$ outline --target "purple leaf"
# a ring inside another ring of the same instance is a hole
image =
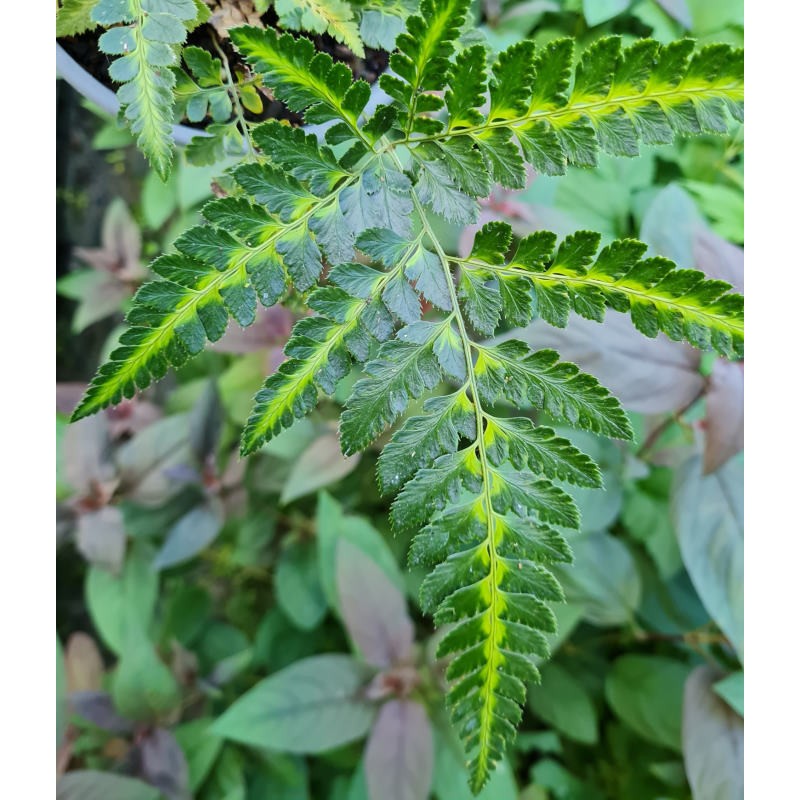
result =
[[[211,345],[211,349],[219,352],[240,354],[252,352],[271,346],[284,345],[288,339],[294,322],[294,317],[290,311],[281,305],[268,308],[259,307],[254,324],[245,329],[235,325],[231,325],[223,337],[217,342]]]
[[[224,418],[224,414],[215,382],[210,379],[190,415],[189,424],[189,439],[192,450],[199,463],[203,464],[212,459],[218,443]]]
[[[710,378],[706,402],[704,473],[708,474],[717,470],[730,458],[740,452],[744,446],[744,367],[742,363],[735,363],[723,360],[716,360]]]
[[[139,746],[141,778],[161,790],[168,800],[189,800],[191,793],[189,789],[189,774],[187,762],[180,746],[171,732],[157,727],[143,738]]]
[[[116,712],[111,697],[107,692],[97,691],[82,691],[72,693],[69,698],[70,705],[73,711],[84,719],[103,730],[116,733],[127,733],[133,730],[133,723]]]
[[[76,540],[77,548],[90,563],[107,569],[116,574],[121,568],[124,559],[126,538],[122,513],[117,507],[107,506],[98,510],[80,514],[77,525]]]
[[[68,415],[71,415],[83,396],[87,388],[87,384],[82,382],[60,382],[56,384],[56,408],[57,412]]]
[[[687,29],[692,29],[692,17],[691,12],[687,4],[687,0],[655,0],[665,12]]]
[[[701,229],[696,232],[693,243],[693,252],[696,267],[705,273],[708,277],[723,280],[731,284],[740,293],[744,291],[744,253],[742,247],[732,244],[709,229]]]
[[[168,470],[176,465],[193,463],[189,441],[189,414],[177,414],[159,420],[141,431],[117,450],[116,459],[123,490],[127,499],[150,507],[162,505],[183,486],[169,477]]]
[[[64,464],[66,481],[80,499],[97,495],[100,502],[107,500],[116,485],[115,468],[111,460],[111,444],[108,423],[104,415],[100,414],[83,419],[68,426],[64,440]]]
[[[514,331],[512,338],[522,338],[536,349],[551,348],[557,350],[563,360],[573,362],[596,378],[617,397],[626,410],[649,414],[673,411],[684,407],[701,392],[704,381],[699,373],[700,353],[688,345],[671,341],[662,333],[655,340],[644,337],[635,329],[627,316],[608,309],[603,325],[572,314],[567,328],[559,329],[538,321],[521,331]]]
[[[743,774],[743,757],[744,741],[743,720],[714,693],[712,686],[722,675],[706,664],[698,667],[689,675],[684,687],[682,731],[682,746],[687,777],[692,791],[692,796],[698,800],[715,799],[733,800],[744,797]]]
[[[117,197],[108,207],[104,217],[101,238],[102,246],[98,248],[77,247],[74,252],[77,257],[98,271],[116,275],[122,280],[132,281],[143,279],[145,273],[140,263],[141,249],[141,234],[124,201]]]
[[[407,700],[390,700],[382,706],[369,738],[365,753],[365,773],[370,798],[376,800],[427,800],[431,789],[434,757],[432,730],[424,707],[415,701]]]
[[[342,616],[349,635],[367,662],[378,667],[386,667],[407,661],[411,657],[414,634],[413,625],[408,615],[405,598],[373,560],[360,549],[343,538],[337,545],[336,560],[336,578]]]

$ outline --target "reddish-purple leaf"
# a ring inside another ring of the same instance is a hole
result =
[[[743,774],[744,724],[742,718],[714,693],[713,685],[722,675],[706,664],[696,668],[689,676],[684,686],[682,732],[682,746],[687,779],[692,790],[692,796],[698,800],[739,800],[744,797]]]
[[[56,408],[57,412],[67,415],[71,415],[83,396],[87,387],[87,383],[77,382],[62,382],[56,384]]]
[[[294,321],[294,317],[290,311],[281,305],[268,308],[259,307],[255,321],[252,325],[244,329],[236,325],[230,325],[224,336],[217,342],[211,345],[211,349],[221,352],[243,354],[278,345],[283,346],[289,338]]]
[[[730,458],[740,452],[744,446],[744,364],[722,360],[716,360],[710,378],[706,403],[704,473],[708,474],[715,471]]]
[[[128,733],[132,731],[134,726],[133,722],[118,714],[114,707],[111,697],[108,693],[100,691],[81,691],[73,693],[69,696],[70,708],[79,716],[103,730],[115,733]]]
[[[432,730],[424,707],[415,701],[398,699],[389,701],[382,706],[369,738],[365,753],[365,766],[366,780],[370,798],[385,800],[426,800],[431,790],[434,754]]]
[[[108,423],[103,414],[83,419],[67,427],[64,439],[63,453],[66,481],[79,498],[91,498],[96,501],[95,506],[102,505],[107,501],[117,484],[116,470],[111,460],[111,444]]]
[[[341,539],[337,545],[336,560],[336,579],[341,611],[348,633],[367,662],[378,667],[386,667],[404,662],[411,657],[414,633],[413,624],[408,614],[405,598],[379,566],[360,549],[345,539]]]
[[[96,270],[117,275],[121,280],[134,281],[143,279],[146,274],[140,263],[141,249],[141,235],[138,227],[122,198],[116,198],[108,207],[104,216],[101,238],[102,246],[98,248],[89,248],[79,247],[75,248],[75,255]]]
[[[170,470],[179,465],[193,463],[189,437],[189,414],[176,414],[159,420],[143,430],[116,450],[116,460],[123,490],[128,500],[152,507],[163,504],[182,488],[182,483],[170,477]]]
[[[134,435],[153,424],[163,416],[160,408],[154,404],[139,397],[135,397],[131,399],[124,399],[117,405],[104,410],[107,418],[112,439],[116,440],[126,436]]]
[[[172,733],[164,729],[156,728],[141,740],[139,747],[141,777],[150,784],[156,787],[170,800],[189,800],[191,793],[189,789],[189,775],[188,766],[183,751]]]
[[[687,4],[687,0],[655,0],[663,9],[663,10],[678,22],[686,29],[692,29],[692,17],[691,12]]]
[[[673,411],[685,407],[703,389],[703,379],[699,373],[700,353],[688,345],[672,341],[662,334],[655,339],[646,338],[635,329],[626,315],[608,309],[603,325],[572,314],[567,328],[559,329],[538,321],[522,331],[515,331],[512,338],[522,338],[536,349],[554,348],[564,361],[571,361],[595,377],[616,396],[627,410],[649,414]]]
[[[693,242],[693,251],[696,267],[705,273],[708,277],[723,280],[729,283],[740,293],[744,291],[744,253],[742,247],[732,244],[709,229],[700,229],[695,234]]]
[[[90,511],[80,514],[78,518],[76,537],[77,548],[90,563],[118,573],[123,563],[126,540],[123,517],[118,507],[107,506],[95,511]]]

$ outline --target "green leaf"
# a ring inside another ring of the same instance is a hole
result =
[[[574,43],[571,39],[556,40],[534,53],[528,43],[516,44],[498,56],[492,90],[492,105],[487,118],[479,115],[475,86],[465,79],[466,57],[449,71],[450,96],[464,88],[464,106],[453,104],[453,124],[444,129],[440,124],[418,118],[409,129],[426,133],[426,149],[434,142],[447,149],[460,138],[479,147],[489,121],[508,138],[516,137],[526,159],[544,174],[563,174],[567,165],[596,166],[599,149],[615,155],[636,156],[640,145],[670,143],[674,136],[728,130],[728,112],[737,120],[742,120],[743,78],[743,52],[725,45],[709,45],[694,51],[694,43],[686,39],[663,46],[653,40],[638,40],[623,50],[619,37],[607,37],[594,41],[585,51],[575,71],[572,67]],[[629,5],[628,0],[585,0],[584,10],[591,25],[610,18]],[[402,104],[409,105],[411,93],[404,81],[386,76],[381,85]],[[413,68],[396,56],[397,63],[413,76]]]
[[[124,607],[122,614],[122,641],[119,654],[120,658],[113,680],[112,695],[116,709],[124,716],[131,719],[151,721],[165,715],[177,707],[180,701],[180,689],[170,669],[160,660],[141,623],[138,608]]]
[[[460,438],[474,439],[476,433],[473,407],[463,390],[450,395],[431,398],[425,401],[423,408],[426,414],[409,418],[395,434],[383,450],[378,460],[378,479],[382,492],[400,488],[420,468],[430,466],[437,457],[446,453],[454,453],[458,446]]]
[[[56,37],[74,36],[95,28],[97,24],[92,17],[92,11],[98,0],[63,0],[58,8],[56,19]]]
[[[128,612],[136,614],[139,628],[147,629],[152,619],[158,592],[158,576],[143,553],[134,550],[127,558],[121,576],[116,576],[100,567],[91,567],[87,574],[85,591],[87,605],[95,627],[106,645],[118,655],[124,646],[125,616]]]
[[[344,191],[341,197],[341,208],[345,219],[351,230],[358,233],[371,228],[382,228],[391,230],[401,236],[409,236],[411,229],[411,218],[412,204],[409,194],[412,185],[406,175],[379,158],[375,163],[366,167],[359,181]]]
[[[727,702],[729,706],[737,712],[740,716],[744,717],[744,674],[742,670],[731,674],[723,679],[716,682],[713,686],[714,691]]]
[[[410,16],[406,23],[406,31],[398,36],[395,43],[397,50],[390,58],[390,66],[397,76],[381,76],[381,87],[404,107],[407,131],[414,130],[416,121],[416,108],[431,110],[438,105],[429,101],[432,96],[425,92],[439,90],[444,82],[449,69],[448,61],[454,50],[454,43],[465,20],[469,4],[468,0],[422,0],[419,15]]]
[[[343,120],[354,134],[357,130],[356,120],[366,104],[369,96],[369,86],[363,81],[353,82],[349,69],[343,63],[336,63],[325,53],[317,52],[311,40],[289,34],[278,35],[274,29],[243,26],[231,29],[231,40],[255,71],[261,75],[265,86],[273,90],[276,97],[284,102],[293,111],[304,112],[306,123],[321,123],[332,119]]]
[[[219,737],[214,736],[209,732],[214,719],[208,718],[201,718],[180,724],[173,732],[186,758],[189,771],[189,786],[192,791],[196,792],[208,776],[222,748],[223,742]]]
[[[376,708],[361,696],[369,673],[350,656],[327,654],[304,659],[264,679],[238,699],[212,726],[213,734],[250,746],[292,753],[318,753],[333,749],[363,737],[369,730]]]
[[[529,466],[532,471],[543,474],[552,479],[560,479],[582,487],[602,488],[602,479],[599,469],[592,459],[577,448],[568,440],[556,435],[552,429],[542,426],[535,426],[529,418],[505,418],[489,417],[484,437],[489,458],[498,465],[509,459],[519,470]]]
[[[107,363],[102,366],[72,417],[76,420],[133,394],[163,375],[170,365],[179,366],[203,349],[206,340],[216,341],[224,334],[230,314],[244,327],[255,321],[256,299],[267,305],[277,302],[284,289],[286,271],[301,290],[309,287],[322,269],[320,253],[309,229],[309,220],[337,199],[344,186],[319,199],[294,179],[266,165],[249,164],[237,168],[234,175],[242,187],[282,216],[284,223],[258,208],[233,198],[210,202],[205,212],[211,219],[232,229],[242,241],[221,228],[205,225],[190,229],[174,243],[179,253],[159,257],[151,267],[162,279],[145,284],[136,295],[127,318],[129,326]],[[320,347],[318,368],[359,323],[351,319]],[[296,389],[300,396],[313,382],[313,374]],[[294,393],[288,399],[293,405],[298,398]]]
[[[340,429],[343,450],[347,455],[364,448],[388,425],[392,423],[406,408],[410,399],[420,396],[425,390],[433,388],[441,378],[439,363],[433,351],[433,339],[442,327],[441,323],[422,328],[416,326],[426,323],[418,323],[403,329],[406,337],[389,341],[381,346],[377,358],[367,363],[364,368],[368,376],[360,380],[355,386],[342,415]]]
[[[568,601],[582,605],[584,618],[597,626],[616,626],[630,623],[639,605],[642,593],[642,583],[631,552],[621,540],[604,532],[595,532],[570,539],[575,559],[575,568],[559,570],[557,574],[564,585]]]
[[[364,49],[358,34],[358,29],[353,17],[353,9],[346,3],[341,0],[325,0],[321,3],[317,0],[276,0],[275,9],[279,17],[280,25],[285,28],[320,33],[326,33],[336,40],[346,45],[359,57],[364,57]]]
[[[530,688],[528,696],[528,704],[533,713],[542,720],[551,725],[568,737],[582,743],[591,745],[597,742],[598,731],[597,712],[583,684],[562,667],[554,663],[546,666],[541,672],[541,684]]]
[[[69,772],[59,778],[57,785],[57,800],[107,800],[112,797],[116,800],[159,800],[161,794],[157,789],[139,780],[107,772],[88,770],[78,770]]]
[[[531,351],[527,344],[517,340],[507,340],[493,347],[479,347],[475,370],[482,397],[492,403],[500,393],[515,405],[521,406],[526,403],[542,408],[550,415],[582,429],[622,439],[631,439],[633,434],[626,415],[616,399],[593,378],[579,370],[575,365],[559,361],[557,352],[550,350]]]
[[[610,706],[619,717],[637,733],[650,741],[681,752],[681,708],[685,682],[691,669],[681,662],[658,656],[625,655],[615,660],[606,679],[605,693]]]
[[[197,15],[194,3],[149,3],[144,0],[104,0],[93,10],[93,20],[106,26],[120,22],[132,22],[129,28],[110,29],[99,38],[100,51],[121,56],[108,68],[112,79],[122,84],[117,94],[130,130],[137,138],[137,144],[164,182],[170,175],[174,148],[172,137],[175,73],[167,68],[175,64],[177,60],[174,46],[183,42],[187,34],[185,21]]]
[[[191,559],[214,541],[222,528],[222,521],[217,513],[207,506],[201,504],[179,519],[170,530],[164,543],[155,558],[153,568],[157,570],[163,570]]]
[[[312,192],[319,195],[328,194],[342,178],[346,178],[350,174],[341,168],[332,151],[327,147],[320,147],[315,136],[305,133],[300,129],[283,125],[276,121],[271,121],[258,126],[251,135],[256,143],[278,168],[301,180],[308,180]]]
[[[320,391],[342,401],[353,363],[366,366],[345,404],[340,426],[341,448],[348,455],[367,447],[420,399],[378,459],[380,490],[399,491],[389,515],[394,529],[414,534],[409,560],[432,568],[421,583],[420,604],[437,625],[449,625],[438,650],[447,659],[448,707],[461,741],[472,791],[481,791],[512,740],[539,665],[582,617],[594,625],[627,625],[641,602],[638,567],[622,540],[604,532],[620,515],[623,463],[619,446],[534,423],[533,409],[589,433],[630,440],[634,432],[618,401],[594,379],[550,350],[535,351],[506,333],[499,341],[475,340],[538,319],[561,328],[576,314],[601,323],[608,308],[629,315],[642,334],[666,336],[737,359],[743,354],[743,300],[726,283],[645,255],[645,245],[632,239],[600,243],[630,209],[616,209],[617,164],[566,179],[577,201],[598,187],[615,220],[593,208],[602,232],[578,231],[562,240],[542,230],[514,242],[511,225],[493,222],[479,230],[469,258],[450,257],[444,222],[474,223],[496,184],[515,190],[527,184],[526,160],[541,174],[564,174],[568,165],[597,166],[598,153],[633,157],[641,146],[671,142],[675,136],[728,132],[730,117],[742,119],[742,53],[725,45],[696,46],[690,39],[664,45],[643,38],[623,48],[621,36],[594,38],[574,65],[575,40],[521,41],[492,58],[466,27],[469,0],[422,0],[397,44],[380,84],[392,100],[365,114],[370,88],[307,39],[247,25],[230,34],[259,84],[309,125],[331,122],[322,138],[274,121],[253,128],[256,156],[234,166],[224,184],[230,195],[206,204],[203,223],[180,237],[174,253],[153,262],[158,279],[139,289],[128,316],[129,327],[74,415],[78,418],[129,397],[221,337],[231,316],[242,326],[253,324],[259,301],[268,306],[290,292],[299,319],[284,349],[286,359],[258,392],[240,442],[243,454],[257,450],[315,408]],[[111,0],[103,0],[104,48],[119,57],[111,69],[131,118],[145,116],[148,142],[172,121],[143,112],[139,89],[153,89],[151,101],[197,119],[212,115],[207,137],[187,147],[189,160],[210,164],[241,140],[216,60],[187,47],[185,61],[194,78],[173,66],[195,3],[150,0],[147,20]],[[374,715],[345,656],[347,689],[337,695],[355,721],[348,730],[282,704],[304,695],[283,673],[267,678],[264,698],[278,709],[276,724],[265,714],[257,687],[222,718],[244,727],[232,736],[257,747],[323,750],[363,736]],[[318,508],[318,585],[308,556],[298,565],[284,552],[276,584],[285,613],[310,629],[322,608],[306,603],[309,587],[351,623],[362,609],[335,596],[335,553],[339,537],[355,543],[400,585],[394,558],[380,535],[361,519],[346,516],[323,495]],[[291,4],[281,1],[277,10],[284,24],[324,31],[355,49],[359,14],[365,35],[394,40],[397,21],[414,9],[404,0]],[[331,433],[291,464],[283,463],[280,474],[260,477],[287,502],[345,473],[346,464]],[[239,396],[261,378],[255,358],[230,366],[221,379],[233,420],[244,418]],[[232,749],[223,751],[208,780],[212,794],[244,796],[243,765]],[[262,662],[287,664],[305,652],[282,613],[271,617],[264,636],[286,638],[287,647],[260,646]],[[585,789],[553,761],[533,772],[547,786]],[[334,718],[326,681],[305,675],[303,662],[292,666]],[[556,575],[561,576],[571,600],[560,632],[552,606],[566,597]],[[582,527],[574,536],[577,566],[562,528]],[[644,158],[641,187],[656,165]],[[544,9],[520,11],[536,25]],[[447,393],[422,399],[444,379]],[[707,205],[720,199],[694,186]],[[326,467],[304,476],[322,456]],[[653,617],[649,593],[641,613]],[[623,728],[614,750],[628,746]],[[507,403],[524,411],[510,417]]]
[[[320,580],[316,549],[312,544],[295,541],[287,544],[279,557],[275,573],[275,588],[278,604],[289,619],[299,628],[309,631],[314,629],[324,618],[327,608],[326,598]]]
[[[312,410],[317,403],[317,386],[332,395],[338,382],[349,370],[352,356],[365,361],[374,337],[385,338],[392,329],[392,322],[380,316],[381,310],[388,317],[378,297],[386,284],[399,274],[399,266],[375,279],[371,288],[375,296],[368,299],[358,299],[337,288],[326,287],[318,290],[309,299],[310,307],[318,309],[320,316],[299,320],[285,348],[288,359],[266,382],[255,398],[255,405],[242,436],[242,453],[251,452]]]
[[[630,4],[631,0],[583,0],[583,5],[584,15],[589,26],[595,26],[607,21],[619,15],[625,11]]]
[[[206,88],[223,85],[220,60],[211,56],[209,52],[200,47],[192,46],[186,46],[182,52],[182,57],[201,87]]]
[[[92,20],[97,23],[106,27],[121,22],[127,22],[132,20],[132,13],[131,0],[97,0],[91,13]]]
[[[580,231],[565,238],[553,256],[548,251],[553,242],[552,235],[540,232],[524,238],[506,265],[496,262],[496,254],[492,254],[493,264],[486,263],[479,252],[463,263],[468,271],[462,279],[462,289],[470,299],[467,313],[478,314],[476,307],[487,307],[478,318],[485,332],[490,333],[499,320],[500,306],[499,298],[489,305],[487,300],[479,302],[480,292],[488,296],[485,280],[515,277],[529,280],[539,314],[552,325],[565,328],[570,309],[589,319],[602,322],[607,305],[617,311],[629,312],[636,329],[653,339],[661,330],[675,341],[686,340],[699,349],[715,351],[729,358],[743,355],[743,297],[729,292],[732,287],[723,281],[706,279],[700,271],[677,269],[675,264],[663,258],[643,258],[647,245],[632,239],[615,241],[598,252],[600,234]]]

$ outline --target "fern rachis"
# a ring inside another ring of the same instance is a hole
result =
[[[393,74],[380,79],[393,101],[362,120],[369,89],[303,39],[248,27],[235,30],[231,39],[278,98],[313,122],[333,121],[324,145],[305,133],[268,123],[253,129],[257,160],[234,171],[238,194],[206,206],[207,227],[192,230],[177,243],[178,252],[153,264],[161,278],[140,289],[129,315],[130,331],[96,377],[74,417],[82,417],[132,394],[221,335],[231,315],[244,326],[254,317],[255,302],[278,303],[291,284],[306,295],[312,316],[299,320],[285,349],[288,360],[264,383],[242,437],[242,452],[252,452],[315,407],[319,391],[330,393],[355,362],[364,368],[341,417],[340,438],[346,454],[365,448],[406,412],[409,403],[448,383],[446,394],[428,396],[420,413],[403,421],[378,459],[381,490],[398,493],[391,507],[392,525],[415,533],[409,560],[433,567],[420,590],[423,609],[451,628],[441,642],[440,655],[448,658],[449,705],[469,758],[472,788],[479,791],[515,733],[528,682],[537,680],[535,661],[548,655],[544,634],[556,626],[548,604],[564,597],[547,565],[573,558],[563,530],[580,527],[574,500],[555,481],[599,487],[598,466],[569,442],[525,415],[509,416],[508,407],[537,408],[575,427],[622,439],[633,435],[621,405],[594,379],[548,350],[536,351],[514,338],[495,343],[490,338],[503,320],[518,327],[537,316],[563,327],[572,311],[601,323],[606,306],[628,313],[644,336],[666,335],[735,359],[743,354],[743,300],[724,283],[645,254],[645,246],[628,238],[600,248],[600,235],[580,230],[557,243],[555,235],[539,231],[514,244],[510,226],[492,222],[480,229],[468,258],[447,255],[431,224],[431,212],[462,222],[475,221],[476,201],[497,182],[519,187],[526,161],[541,171],[560,174],[573,164],[592,165],[599,150],[634,156],[639,145],[724,127],[728,112],[741,118],[741,53],[721,44],[695,50],[688,40],[665,46],[646,40],[623,50],[614,36],[592,44],[573,69],[573,44],[565,39],[538,50],[523,42],[490,61],[482,44],[455,51],[468,6],[466,0],[425,0],[392,57]],[[435,308],[423,319],[422,297]],[[321,286],[323,259],[332,267]]]

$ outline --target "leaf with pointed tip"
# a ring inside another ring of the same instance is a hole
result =
[[[629,313],[636,328],[651,339],[661,331],[675,341],[685,340],[700,349],[713,350],[726,357],[737,357],[743,355],[743,297],[729,291],[732,287],[723,281],[708,279],[699,271],[677,269],[675,264],[663,258],[643,258],[647,245],[633,239],[616,240],[598,252],[600,235],[593,232],[579,231],[566,237],[552,256],[553,235],[542,232],[524,238],[506,265],[498,262],[496,251],[488,254],[492,263],[485,261],[486,254],[480,250],[464,263],[468,266],[461,292],[471,291],[473,315],[479,300],[478,292],[491,278],[524,278],[530,282],[535,304],[543,319],[558,327],[565,327],[570,310],[601,323],[607,307]],[[492,333],[499,316],[499,301],[490,307],[484,302],[487,309],[478,319],[485,325],[479,329]]]
[[[644,38],[622,49],[620,36],[602,37],[588,46],[573,70],[574,40],[558,39],[535,51],[531,42],[517,43],[498,55],[490,83],[491,105],[486,117],[480,112],[479,55],[473,48],[461,54],[449,71],[447,97],[462,91],[459,101],[450,101],[451,125],[434,127],[417,120],[411,129],[425,131],[427,147],[436,142],[446,149],[459,139],[473,142],[478,149],[489,127],[517,140],[527,161],[544,174],[563,174],[568,164],[595,167],[599,150],[622,156],[637,156],[640,142],[648,145],[670,143],[676,135],[726,132],[729,114],[739,121],[743,116],[743,51],[719,43],[695,49],[695,42],[685,39],[665,45]],[[408,88],[387,78],[386,89],[401,102],[408,102]]]
[[[380,567],[358,547],[345,539],[338,543],[336,558],[336,577],[339,602],[345,626],[352,640],[367,663],[375,667],[386,668],[407,662],[412,654],[414,635],[413,623],[409,617],[405,598]]]
[[[424,415],[410,417],[393,436],[391,441],[384,448],[378,460],[378,478],[382,493],[399,488],[418,470],[431,464],[435,458],[446,453],[454,453],[462,436],[473,440],[476,434],[473,407],[463,389],[451,395],[431,398],[423,405]]]
[[[365,447],[374,439],[405,410],[411,398],[418,397],[424,391],[432,388],[441,380],[441,372],[438,361],[433,351],[433,331],[428,331],[424,340],[420,341],[394,339],[383,344],[374,360],[366,364],[365,371],[368,376],[357,382],[342,414],[340,430],[343,449],[347,455]]]
[[[356,136],[357,120],[369,97],[369,86],[363,81],[353,82],[352,75],[346,65],[334,62],[328,54],[317,51],[310,39],[289,34],[278,35],[274,29],[243,26],[231,29],[231,40],[253,69],[262,76],[263,84],[273,90],[276,97],[285,103],[291,110],[304,113],[306,122],[311,124],[335,120],[343,120]]]
[[[591,376],[580,371],[574,364],[558,361],[558,354],[552,350],[532,351],[527,344],[517,340],[508,340],[491,347],[480,346],[475,370],[482,397],[492,403],[500,394],[517,406],[527,403],[544,409],[547,413],[576,427],[617,438],[632,439],[633,432],[626,415],[618,401]]]

